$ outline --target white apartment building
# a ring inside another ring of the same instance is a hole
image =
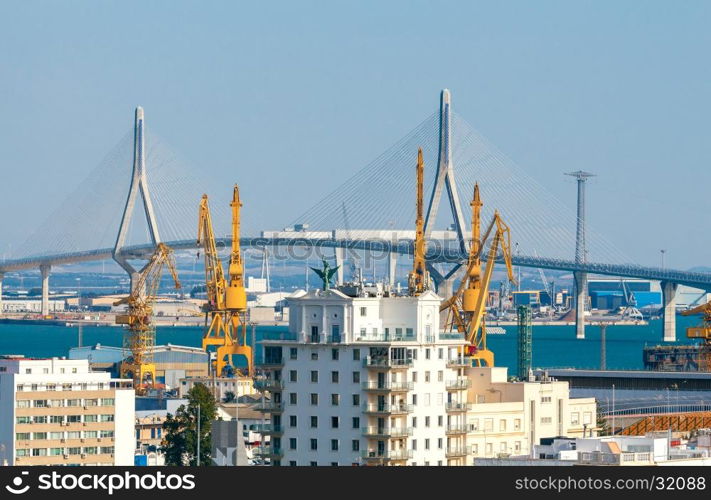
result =
[[[506,368],[477,368],[461,356],[465,342],[460,335],[441,332],[439,328],[441,298],[431,291],[418,296],[348,296],[336,288],[325,291],[316,290],[289,299],[290,315],[289,333],[278,340],[264,340],[263,377],[255,383],[256,388],[270,393],[271,399],[257,406],[272,417],[266,433],[271,435],[271,444],[256,451],[276,465],[470,465],[474,456],[495,456],[500,453],[526,455],[540,438],[582,432],[582,424],[573,424],[572,413],[595,415],[595,400],[569,400],[566,382],[506,382]]]
[[[112,379],[108,372],[90,372],[88,360],[44,359],[30,359],[19,356],[0,357],[0,461],[9,465],[134,465],[134,423],[135,407],[132,380]]]

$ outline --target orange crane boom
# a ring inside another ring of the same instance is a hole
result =
[[[471,203],[472,211],[472,239],[465,276],[454,295],[443,302],[440,308],[441,312],[447,311],[447,326],[450,330],[455,328],[464,335],[469,345],[466,355],[479,365],[494,366],[494,353],[487,349],[485,316],[486,312],[486,300],[496,259],[500,251],[507,269],[509,282],[515,283],[511,259],[510,231],[496,210],[492,220],[488,226],[483,238],[481,238],[481,203],[478,184],[474,187],[474,195]],[[481,273],[481,256],[493,230],[494,235],[487,254],[486,268]]]
[[[416,231],[414,243],[414,248],[413,269],[408,276],[408,287],[410,295],[416,296],[419,295],[429,288],[429,273],[426,268],[426,243],[424,229],[425,222],[423,213],[424,165],[422,151],[419,147],[416,170],[417,180],[416,223]]]
[[[114,305],[128,304],[127,315],[116,315],[116,323],[128,326],[123,340],[124,349],[130,352],[130,356],[122,361],[120,368],[121,378],[133,378],[134,386],[138,394],[144,393],[145,389],[154,385],[156,378],[156,369],[153,358],[153,351],[155,344],[155,328],[152,320],[153,310],[164,267],[168,267],[177,290],[181,287],[178,277],[172,249],[163,243],[159,243],[145,267],[140,271],[137,283],[130,295],[114,303]]]

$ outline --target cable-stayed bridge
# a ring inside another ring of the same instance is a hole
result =
[[[584,226],[584,220],[549,193],[538,182],[489,143],[452,109],[451,95],[445,90],[441,94],[440,108],[380,156],[291,222],[290,230],[259,231],[246,220],[241,245],[260,248],[272,246],[334,248],[336,260],[342,263],[347,249],[388,255],[390,283],[394,280],[394,259],[399,255],[412,255],[415,212],[415,167],[417,148],[422,147],[426,163],[425,188],[430,193],[425,227],[428,238],[428,264],[440,292],[446,296],[467,254],[470,222],[468,204],[475,182],[480,182],[485,220],[497,209],[512,228],[512,238],[519,250],[513,256],[514,265],[574,272],[578,288],[578,302],[584,303],[585,277],[587,273],[662,281],[665,317],[664,340],[675,340],[674,295],[678,283],[711,291],[711,274],[636,265],[603,236]],[[0,288],[3,273],[38,267],[42,271],[43,313],[48,311],[49,279],[52,266],[113,258],[133,278],[140,260],[150,255],[159,240],[176,249],[194,249],[198,202],[209,176],[199,175],[154,135],[147,141],[143,109],[137,108],[133,134],[128,135],[25,243],[8,259],[0,261]],[[223,188],[210,198],[216,227],[229,227],[228,190]],[[578,337],[584,337],[582,311],[579,307]],[[228,247],[231,242],[227,236],[219,241]],[[134,216],[137,208],[145,217]]]

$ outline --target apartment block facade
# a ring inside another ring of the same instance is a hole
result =
[[[107,372],[90,372],[88,360],[44,359],[30,359],[17,356],[0,357],[0,448],[3,454],[0,459],[9,465],[133,465],[135,439],[134,434],[135,396],[131,380],[113,379]]]
[[[571,415],[595,414],[595,400],[569,400],[567,382],[507,382],[506,368],[475,367],[462,355],[465,342],[461,335],[441,331],[439,327],[441,298],[431,291],[418,296],[351,296],[334,289],[325,291],[317,290],[289,299],[290,315],[289,332],[280,338],[263,341],[264,359],[255,387],[269,395],[257,408],[269,415],[270,423],[263,431],[270,436],[270,444],[254,451],[275,465],[471,465],[475,456],[527,455],[541,437],[583,432],[581,416],[574,425]]]

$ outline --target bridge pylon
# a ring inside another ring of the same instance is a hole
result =
[[[138,279],[139,272],[128,262],[128,258],[123,252],[137,198],[140,194],[143,204],[143,211],[145,215],[150,239],[154,246],[161,242],[150,194],[146,174],[144,119],[144,109],[139,106],[135,111],[133,168],[131,182],[116,241],[112,254],[113,259],[128,273],[131,279],[131,291],[133,291]]]
[[[454,167],[452,158],[451,95],[449,89],[442,89],[440,99],[439,146],[437,172],[425,219],[424,230],[426,239],[430,238],[433,227],[436,221],[443,191],[446,191],[460,249],[465,255],[468,251],[469,243],[464,236],[465,221],[461,207],[454,174]],[[444,275],[430,264],[427,264],[440,296],[450,296],[456,272],[461,268],[461,263],[454,266],[449,272]]]

